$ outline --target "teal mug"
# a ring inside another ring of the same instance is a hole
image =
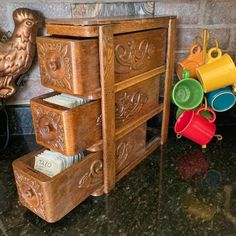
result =
[[[226,87],[207,93],[206,95],[208,102],[209,105],[214,111],[219,112],[223,112],[228,110],[234,106],[236,101],[236,99],[234,94],[232,91],[231,87]]]

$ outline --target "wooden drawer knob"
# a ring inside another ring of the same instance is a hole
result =
[[[47,140],[52,140],[56,138],[57,132],[57,131],[54,126],[54,122],[50,120],[50,118],[44,116],[40,118],[38,123],[39,125],[39,131],[43,138]]]
[[[60,68],[59,64],[55,61],[54,62],[50,62],[49,64],[49,68],[53,71],[54,71],[54,72]]]
[[[22,197],[25,201],[25,202],[31,206],[31,207],[36,208],[39,206],[39,200],[37,194],[33,188],[27,184],[26,183],[22,183],[20,186],[20,192]]]

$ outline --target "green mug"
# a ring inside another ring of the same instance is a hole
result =
[[[185,78],[188,76],[184,76],[184,78],[176,83],[172,91],[172,101],[180,108],[184,110],[189,110],[197,108],[201,103],[203,99],[204,94],[203,89],[201,85],[197,80],[190,78]]]

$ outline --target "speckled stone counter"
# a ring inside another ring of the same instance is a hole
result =
[[[178,141],[172,133],[167,144],[155,152],[146,159],[127,176],[123,178],[109,194],[98,197],[90,197],[72,211],[60,221],[54,224],[48,224],[19,204],[11,164],[14,159],[38,147],[33,136],[19,136],[11,139],[9,147],[1,157],[0,164],[0,235],[103,235],[204,235],[236,235],[236,190],[236,157],[236,127],[218,128],[218,133],[223,134],[224,139],[220,142],[215,139],[208,145],[206,151],[202,152],[200,147],[183,138]]]

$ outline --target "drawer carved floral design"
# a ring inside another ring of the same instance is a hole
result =
[[[41,43],[37,43],[38,48],[39,66],[40,64],[41,75],[44,76],[44,81],[46,84],[48,83],[58,87],[61,87],[65,89],[71,89],[72,87],[72,76],[71,57],[70,50],[71,50],[70,46],[63,42],[45,43]]]
[[[154,69],[164,64],[165,58],[165,46],[164,46],[166,39],[166,32],[162,28],[157,30],[151,30],[143,33],[139,32],[134,34],[133,38],[131,40],[129,35],[123,35],[114,39],[115,71],[116,76],[116,80],[119,81],[124,80],[125,78],[134,76],[149,70]],[[155,36],[158,34],[158,37]]]
[[[155,52],[155,48],[154,44],[151,43],[147,40],[145,39],[139,42],[138,42],[134,40],[129,41],[125,44],[120,44],[116,45],[115,50],[115,55],[117,62],[123,66],[128,67],[126,68],[130,71],[132,70],[136,70],[140,69],[143,64],[146,63],[146,60],[150,60],[154,54]],[[125,70],[120,72],[126,73]]]
[[[37,131],[37,136],[39,140],[42,140],[52,146],[63,151],[65,150],[64,135],[64,130],[61,116],[58,114],[52,111],[48,111],[39,107],[32,105],[32,112],[34,123],[35,121],[35,126],[39,128],[35,129],[36,133]]]
[[[40,184],[35,181],[31,178],[32,179],[27,178],[27,177],[16,170],[14,170],[14,173],[16,181],[18,188],[19,195],[22,202],[26,205],[30,207],[34,212],[43,217],[45,217],[45,210],[43,194],[41,190],[41,188]]]
[[[90,170],[84,174],[82,178],[80,180],[78,186],[78,188],[89,188],[94,186],[98,184],[101,180],[101,178],[103,174],[103,164],[101,160],[96,160],[94,161],[93,161],[90,167]]]
[[[116,104],[116,120],[124,122],[124,121],[138,113],[146,103],[148,99],[148,96],[140,91],[136,91],[138,92],[130,93],[126,92],[120,97],[119,98],[117,103]]]
[[[116,121],[120,122],[124,122],[125,121],[131,117],[139,113],[148,100],[148,96],[139,91],[132,93],[124,92],[117,100],[116,105],[115,103],[116,109],[116,114],[115,112]],[[102,114],[101,114],[97,117],[96,124],[97,126],[101,126],[102,124]]]
[[[127,160],[133,148],[134,144],[129,142],[122,142],[120,143],[119,143],[116,149],[116,166],[117,170],[120,170],[124,164]]]

